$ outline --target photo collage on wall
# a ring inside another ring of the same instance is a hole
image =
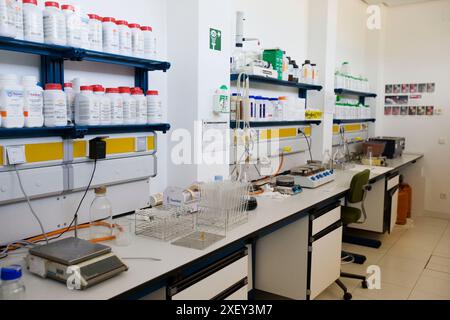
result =
[[[396,84],[392,85],[390,84],[385,86],[385,105],[384,114],[387,116],[431,116],[435,115],[435,108],[433,100],[436,89],[436,83],[416,83],[414,84]]]

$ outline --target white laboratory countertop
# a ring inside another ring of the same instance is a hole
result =
[[[298,213],[304,211],[317,204],[343,194],[349,189],[351,178],[360,167],[344,171],[337,171],[337,180],[314,190],[305,189],[301,194],[283,199],[270,199],[262,198],[258,199],[258,208],[249,214],[249,222],[229,232],[226,238],[201,251],[172,245],[167,243],[140,236],[133,236],[132,246],[124,247],[118,247],[111,243],[107,243],[119,257],[128,258],[155,258],[163,260],[159,262],[148,260],[124,260],[129,267],[128,271],[84,291],[69,291],[64,284],[52,280],[42,279],[25,270],[23,277],[26,288],[25,298],[29,300],[100,300],[111,299],[148,282],[152,281],[230,244]],[[402,158],[396,159],[389,162],[390,167],[373,169],[371,179],[386,174],[423,157],[422,155],[405,154]],[[12,253],[8,258],[0,261],[0,265],[10,265],[16,263],[24,265],[23,260],[25,253],[16,254]]]

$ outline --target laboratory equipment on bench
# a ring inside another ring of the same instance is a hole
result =
[[[406,138],[402,137],[378,137],[369,139],[372,142],[380,142],[385,143],[385,149],[383,153],[383,156],[387,157],[388,159],[392,159],[401,157],[402,156],[406,146]]]
[[[294,176],[296,185],[299,185],[304,188],[314,189],[319,187],[330,182],[334,181],[336,176],[334,170],[325,169],[327,167],[320,162],[313,161],[304,166],[297,167],[291,170],[291,175]]]
[[[29,254],[26,259],[28,271],[43,278],[48,278],[68,284],[73,279],[75,287],[74,288],[78,290],[83,290],[117,275],[129,269],[116,255],[111,252],[111,248],[107,246],[99,244],[95,244],[78,238],[67,238],[62,240],[30,249]]]
[[[290,175],[283,175],[285,176],[280,176],[276,178],[276,185],[274,189],[274,191],[287,195],[295,195],[300,193],[303,191],[300,185],[295,184],[295,177]]]

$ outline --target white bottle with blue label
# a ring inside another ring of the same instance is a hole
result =
[[[7,75],[0,75],[0,112],[2,119],[1,125],[5,128],[20,128],[24,127],[24,91],[23,86],[18,84],[18,76],[11,74]]]

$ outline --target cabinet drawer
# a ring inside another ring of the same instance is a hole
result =
[[[248,286],[246,285],[223,300],[228,301],[241,301],[248,300]]]
[[[395,187],[399,185],[400,183],[400,177],[398,176],[396,176],[388,180],[387,185],[387,190],[390,190]]]
[[[338,207],[333,210],[328,212],[328,213],[322,215],[316,219],[312,221],[312,234],[313,236],[325,229],[333,224],[337,222],[341,219],[341,209],[342,208]]]
[[[203,279],[195,283],[172,296],[172,300],[210,300],[219,295],[243,279],[247,277],[248,271],[248,257],[247,255]],[[199,275],[200,279],[201,275]]]

